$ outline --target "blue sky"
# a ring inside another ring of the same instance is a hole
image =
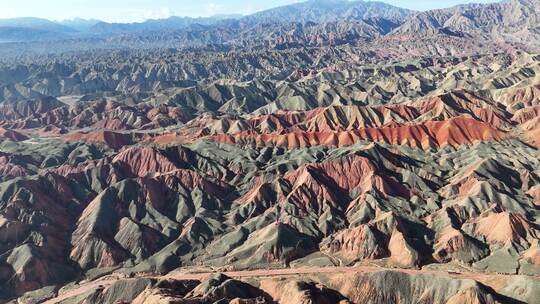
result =
[[[148,19],[165,18],[171,16],[208,16],[218,14],[248,14],[273,7],[301,2],[297,0],[174,0],[0,0],[0,18],[25,17],[29,16],[45,18],[55,20],[71,19],[75,17],[90,18],[95,18],[107,21],[124,22],[142,21]],[[492,0],[478,0],[474,1],[462,0],[382,0],[386,2],[398,6],[419,10],[447,7],[463,3],[482,2],[496,2]]]

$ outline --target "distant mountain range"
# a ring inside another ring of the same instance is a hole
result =
[[[62,24],[44,19],[28,17],[26,18],[0,19],[0,42],[16,42],[25,41],[48,40],[52,40],[64,38],[77,34],[77,29]]]
[[[341,21],[355,21],[373,18],[382,18],[398,22],[402,22],[414,12],[379,2],[351,1],[335,0],[311,0],[306,2],[275,8],[248,16],[236,15],[218,15],[210,17],[200,17],[196,18],[176,16],[164,19],[157,19],[136,23],[110,23],[98,20],[87,20],[78,18],[59,22],[55,22],[39,18],[17,18],[0,20],[0,41],[11,41],[22,42],[52,40],[59,40],[67,38],[75,38],[137,32],[167,30],[179,30],[194,25],[203,25],[208,26],[227,21],[239,21],[250,24],[257,24],[263,22],[297,22],[301,23],[310,22],[321,23]]]
[[[6,27],[19,28],[44,30],[53,32],[64,33],[73,33],[77,30],[66,25],[61,23],[50,21],[45,19],[29,17],[24,18],[0,19],[0,27]]]
[[[244,19],[256,22],[263,20],[267,21],[284,22],[298,22],[302,23],[309,22],[314,22],[318,23],[327,22],[332,22],[346,20],[350,21],[355,20],[362,20],[377,17],[397,21],[402,21],[416,12],[410,10],[396,7],[382,2],[378,2],[331,0],[310,0],[308,1],[275,8],[260,12],[247,17]]]
[[[94,26],[97,24],[102,22],[101,20],[95,19],[91,19],[73,18],[75,19],[65,20],[59,22],[61,25],[69,27],[80,32],[83,32],[88,31]]]
[[[275,8],[247,16],[233,15],[194,18],[186,17],[173,17],[136,23],[109,23],[97,20],[76,19],[68,21],[57,22],[36,18],[21,18],[0,20],[0,42],[4,42],[0,57],[36,53],[54,53],[98,49],[121,49],[125,48],[142,49],[215,46],[225,48],[237,46],[284,48],[293,48],[299,46],[362,45],[367,41],[380,40],[377,46],[390,50],[397,48],[415,52],[433,54],[455,54],[465,51],[483,53],[482,49],[494,49],[516,45],[529,50],[540,45],[540,25],[539,2],[534,0],[514,0],[488,4],[471,4],[436,10],[417,12],[374,1],[312,0]],[[63,41],[60,45],[54,41]]]
[[[175,30],[184,28],[194,24],[207,25],[211,25],[223,20],[229,20],[238,19],[242,17],[241,15],[218,15],[211,17],[200,17],[196,18],[186,17],[177,17],[175,16],[164,19],[153,19],[138,23],[115,23],[99,22],[87,29],[87,32],[93,34],[104,34],[121,33],[145,31],[168,30]]]
[[[58,40],[68,38],[76,38],[100,35],[135,32],[163,30],[178,30],[194,24],[209,25],[214,24],[219,21],[229,19],[236,19],[242,16],[232,15],[218,15],[220,16],[195,18],[185,17],[172,17],[165,19],[148,20],[140,23],[110,23],[94,19],[89,20],[78,18],[71,20],[66,20],[59,22],[50,21],[46,19],[28,17],[24,18],[0,19],[0,41],[11,41],[22,42],[52,40]]]

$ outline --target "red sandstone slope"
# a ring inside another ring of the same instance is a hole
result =
[[[186,127],[196,130],[203,130],[210,134],[226,133],[231,134],[245,132],[263,133],[304,131],[308,132],[349,131],[364,128],[376,128],[391,125],[415,122],[420,123],[432,120],[440,121],[466,115],[489,124],[498,129],[509,130],[512,126],[510,114],[505,111],[504,106],[490,99],[468,91],[456,91],[400,104],[359,106],[355,105],[333,105],[311,109],[306,111],[277,111],[270,114],[258,115],[225,115],[221,116],[206,114],[198,117],[188,123]]]
[[[522,124],[518,127],[522,130],[524,139],[528,142],[537,147],[540,147],[540,116],[534,116],[534,117],[527,120]]]
[[[391,180],[378,174],[377,169],[369,159],[359,156],[351,156],[333,161],[329,161],[318,164],[308,165],[303,166],[285,175],[283,178],[289,181],[295,187],[302,185],[315,186],[326,181],[332,181],[328,186],[334,191],[344,191],[347,193],[355,189],[358,195],[374,190],[386,195],[401,195],[408,196],[401,186],[396,184]],[[313,178],[314,174],[320,174],[324,175],[324,179],[313,184],[310,183],[310,179]],[[312,194],[317,191],[311,191]]]
[[[65,135],[61,137],[63,139],[67,141],[81,141],[91,143],[102,143],[112,148],[117,149],[124,147],[133,143],[131,134],[127,134],[114,132],[110,131],[96,131],[94,132],[85,133],[81,132],[76,132]]]
[[[10,178],[15,177],[25,176],[29,173],[28,172],[25,168],[13,162],[13,160],[17,158],[9,154],[0,152],[0,178],[2,177],[6,177]]]
[[[124,150],[115,156],[112,161],[114,163],[121,163],[130,169],[128,170],[137,176],[145,176],[152,173],[164,173],[171,172],[177,169],[177,165],[170,160],[156,149],[148,147],[146,148],[140,148],[135,147]]]
[[[234,144],[274,145],[292,148],[301,148],[319,145],[329,145],[338,147],[352,145],[361,140],[379,142],[397,145],[406,145],[423,148],[451,146],[456,146],[475,143],[488,140],[502,140],[505,136],[504,132],[499,131],[486,123],[465,117],[459,117],[444,121],[434,121],[416,124],[401,125],[377,128],[366,128],[350,131],[334,132],[330,131],[316,132],[297,132],[282,134],[262,134],[240,133],[232,135],[224,134],[215,135],[207,137],[208,140]]]
[[[466,114],[478,120],[486,123],[497,129],[508,130],[512,128],[512,121],[502,105],[490,99],[481,97],[471,92],[463,91],[458,91],[436,96],[410,103],[410,106],[422,114],[419,118],[420,121],[430,120],[446,120]]]
[[[500,98],[502,102],[509,106],[509,107],[517,109],[530,107],[534,107],[539,105],[540,95],[540,84],[535,84],[527,87],[512,89],[507,92]]]

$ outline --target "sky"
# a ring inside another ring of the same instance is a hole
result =
[[[249,14],[266,9],[302,1],[293,0],[159,0],[0,0],[0,18],[29,17],[37,17],[60,21],[77,17],[89,19],[93,18],[111,22],[138,22],[150,19],[166,18],[172,16],[188,16],[192,17],[205,16],[210,16],[218,14]],[[442,8],[465,3],[496,2],[492,0],[477,0],[473,1],[463,0],[382,0],[382,1],[396,6],[419,10],[425,10],[437,8]]]

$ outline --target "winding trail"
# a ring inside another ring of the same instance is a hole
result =
[[[384,271],[393,271],[411,274],[418,274],[450,277],[457,279],[470,279],[481,282],[491,280],[497,277],[511,277],[516,275],[504,274],[482,273],[465,272],[460,273],[432,270],[385,268],[373,266],[356,266],[354,267],[315,267],[295,268],[250,270],[244,271],[223,271],[225,272],[214,271],[191,273],[174,272],[164,275],[143,275],[133,278],[116,278],[108,276],[94,281],[88,282],[71,289],[61,292],[54,298],[42,302],[42,304],[49,304],[58,303],[64,300],[81,295],[101,286],[105,288],[118,281],[125,280],[134,280],[138,278],[171,279],[180,280],[197,280],[201,281],[216,273],[221,273],[232,278],[253,278],[276,277],[315,274],[357,273],[372,273]],[[540,281],[540,276],[531,276],[531,277]]]

